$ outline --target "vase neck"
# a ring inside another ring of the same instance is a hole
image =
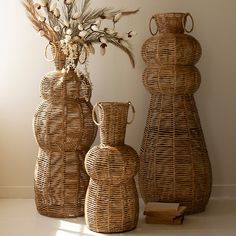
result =
[[[56,68],[56,70],[62,70],[65,66],[66,61],[66,57],[62,50],[60,46],[60,42],[55,42],[53,43],[51,48],[54,59],[54,63]]]
[[[102,108],[100,116],[101,120],[100,131],[101,144],[103,145],[116,146],[124,145],[125,136],[126,130],[128,113],[129,105],[128,103],[108,102],[101,102],[103,103],[99,103],[100,107]]]
[[[163,13],[159,14],[156,14],[154,17],[158,28],[158,32],[161,33],[184,33],[185,30],[184,29],[186,21],[186,14],[184,13]]]

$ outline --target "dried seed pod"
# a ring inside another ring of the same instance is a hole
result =
[[[122,16],[122,13],[120,12],[114,16],[113,20],[115,23],[119,21]]]
[[[43,15],[38,15],[38,20],[41,22],[45,22],[46,21],[46,17],[42,16]]]
[[[53,12],[53,14],[56,16],[54,17],[60,18],[60,12],[58,8],[56,8]]]
[[[64,26],[68,28],[69,26],[69,22],[66,20],[63,21]]]
[[[53,12],[57,7],[57,3],[55,2],[51,4],[50,3],[49,10],[51,12]]]

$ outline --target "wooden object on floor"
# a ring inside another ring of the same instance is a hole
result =
[[[182,224],[184,219],[184,216],[186,208],[185,206],[180,206],[180,204],[178,203],[166,203],[154,202],[150,202],[148,203],[147,203],[144,211],[144,215],[146,215],[145,222],[148,224]]]

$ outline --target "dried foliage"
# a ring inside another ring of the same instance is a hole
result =
[[[124,51],[128,55],[133,66],[134,66],[134,60],[129,41],[130,38],[135,35],[135,31],[130,31],[124,34],[115,31],[116,24],[120,19],[122,17],[137,13],[139,10],[131,11],[126,11],[114,10],[110,8],[90,9],[91,0],[43,0],[39,3],[33,0],[23,0],[23,4],[26,10],[28,17],[37,31],[48,40],[53,43],[59,41],[64,53],[70,60],[70,66],[72,66],[71,61],[75,60],[76,55],[80,55],[80,51],[86,49],[87,54],[93,54],[95,50],[93,46],[95,44],[100,44],[100,50],[102,55],[104,55],[109,42],[110,43]],[[105,23],[110,22],[111,27],[104,27]]]

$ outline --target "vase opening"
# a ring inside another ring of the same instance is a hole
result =
[[[184,33],[185,30],[184,30],[186,22],[186,13],[159,13],[154,16],[158,29],[159,33]]]
[[[99,104],[101,108],[100,118],[101,120],[100,132],[101,140],[102,145],[115,146],[124,145],[125,136],[128,116],[129,105],[128,103],[110,102],[101,102]]]

